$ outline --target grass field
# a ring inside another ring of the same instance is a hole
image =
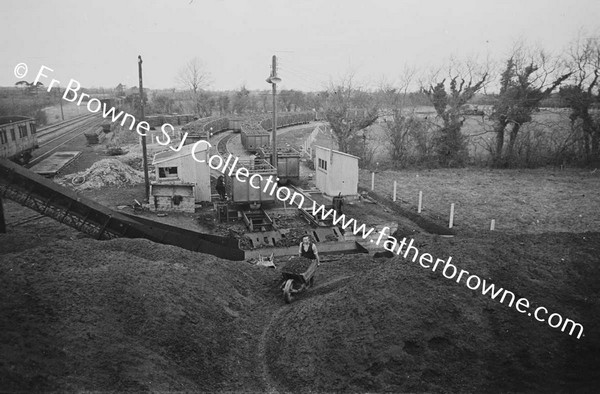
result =
[[[496,220],[496,230],[506,232],[529,233],[598,231],[600,227],[600,171],[535,169],[529,170],[451,169],[438,169],[434,170],[418,170],[384,171],[375,174],[375,191],[391,197],[393,190],[393,182],[397,181],[397,198],[404,205],[416,210],[419,191],[423,191],[423,214],[439,218],[443,223],[448,223],[451,202],[455,204],[454,227],[459,230],[469,228],[473,229],[488,230],[492,219]],[[365,170],[360,170],[359,185],[370,188],[371,182],[371,173]]]
[[[89,112],[86,107],[84,102],[81,106],[77,106],[76,103],[70,103],[64,100],[63,101],[63,107],[64,121],[80,115],[88,114]],[[61,108],[59,104],[44,108],[47,118],[49,125],[62,121]]]

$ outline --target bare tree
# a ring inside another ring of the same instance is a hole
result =
[[[340,150],[347,153],[352,153],[352,148],[354,148],[362,146],[359,141],[358,131],[362,130],[373,124],[378,116],[378,105],[369,93],[354,85],[352,76],[346,78],[336,85],[331,85],[327,92],[327,97],[325,105],[325,118],[329,123],[338,144]]]
[[[384,117],[384,126],[387,136],[388,147],[393,163],[402,164],[407,160],[406,156],[410,148],[410,138],[412,134],[419,133],[425,126],[424,121],[416,117],[413,106],[411,110],[408,105],[409,97],[408,98],[409,90],[416,73],[416,69],[405,68],[400,80],[398,87],[394,87],[383,80],[380,89],[381,104],[386,110]]]
[[[233,112],[239,115],[244,113],[245,111],[249,109],[251,103],[250,92],[243,84],[239,90],[234,93],[231,104]]]
[[[483,72],[475,63],[470,62],[463,65],[452,64],[449,68],[448,74],[449,82],[446,86],[447,77],[426,89],[422,89],[434,107],[437,115],[442,121],[434,141],[439,164],[446,166],[463,165],[468,155],[465,136],[461,133],[461,129],[466,119],[462,108],[477,92],[483,88],[488,76],[487,66]],[[439,80],[438,76],[434,75],[433,80]]]
[[[573,73],[568,85],[560,89],[560,95],[567,103],[571,109],[570,118],[573,131],[581,130],[578,139],[584,154],[584,162],[589,163],[600,160],[600,118],[591,111],[593,103],[600,101],[600,96],[598,82],[600,71],[600,37],[588,37],[584,39],[578,38],[572,45],[568,54],[568,64]]]
[[[549,97],[552,92],[556,88],[572,74],[570,72],[557,76],[559,65],[556,59],[552,59],[542,50],[533,51],[526,48],[521,44],[517,44],[511,56],[507,61],[505,69],[501,75],[501,85],[497,101],[494,105],[491,118],[495,122],[494,129],[496,136],[496,146],[494,152],[494,165],[499,166],[512,165],[515,160],[514,153],[515,142],[522,126],[526,123],[531,121],[533,112],[539,108],[541,101]],[[510,124],[511,128],[508,143],[504,151],[505,131]]]
[[[202,62],[197,58],[193,58],[182,67],[176,77],[177,82],[185,89],[189,92],[194,107],[194,111],[201,116],[209,116],[213,106],[205,102],[210,98],[204,91],[205,88],[209,86],[211,82],[210,75],[206,70]]]

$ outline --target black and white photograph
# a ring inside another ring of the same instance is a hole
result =
[[[6,0],[2,2],[0,77],[0,393],[557,393],[594,393],[600,390],[600,5],[597,0],[375,0],[363,3],[356,0]]]

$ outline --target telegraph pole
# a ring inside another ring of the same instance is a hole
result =
[[[147,154],[146,137],[145,132],[142,136],[142,143],[143,165],[144,169],[145,191],[145,195],[146,203],[149,203],[150,197],[150,188],[148,170]],[[140,54],[138,58],[139,86],[141,110],[140,121],[144,121],[144,95],[143,91],[142,68],[142,59]]]
[[[61,116],[63,122],[64,120],[63,103],[63,101],[61,93],[60,86],[58,86],[59,100],[61,111]]]
[[[278,165],[277,144],[276,140],[277,132],[277,116],[276,93],[276,85],[280,80],[277,76],[277,60],[275,54],[272,57],[272,66],[271,75],[267,81],[272,84],[273,106],[272,134],[272,165],[277,169]]]

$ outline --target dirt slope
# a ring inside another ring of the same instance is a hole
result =
[[[260,290],[259,271],[246,263],[234,263],[143,240],[117,240],[106,242],[80,240],[72,242],[60,241],[20,253],[2,255],[0,259],[0,287],[3,295],[0,312],[2,364],[0,382],[3,390],[217,390],[223,381],[230,380],[231,359],[237,359],[237,342],[249,340],[239,322],[240,315],[247,314],[260,299],[255,293]]]
[[[492,391],[551,392],[593,391],[600,383],[597,372],[600,361],[600,233],[448,238],[417,234],[419,248],[440,258],[453,257],[453,263],[495,283],[584,325],[586,335],[578,340],[441,276],[402,259],[376,260],[369,256],[350,256],[320,265],[314,288],[290,305],[284,304],[278,286],[280,277],[276,270],[255,267],[243,262],[231,262],[143,240],[96,241],[87,239],[46,242],[19,252],[17,244],[23,236],[17,228],[12,234],[0,235],[0,330],[0,387],[5,391],[94,390],[228,391],[261,392],[267,391],[472,392]]]
[[[600,360],[600,275],[600,234],[556,234],[524,237],[499,236],[492,238],[453,240],[429,238],[420,243],[423,249],[442,257],[453,256],[453,261],[466,270],[492,280],[517,294],[583,324],[586,335],[578,340],[534,320],[443,277],[399,258],[375,262],[365,258],[345,262],[356,275],[328,293],[311,295],[281,313],[281,324],[272,334],[267,353],[273,377],[278,376],[281,389],[296,391],[327,391],[466,392],[547,391],[558,392],[589,391],[600,384],[600,376],[597,372]]]

